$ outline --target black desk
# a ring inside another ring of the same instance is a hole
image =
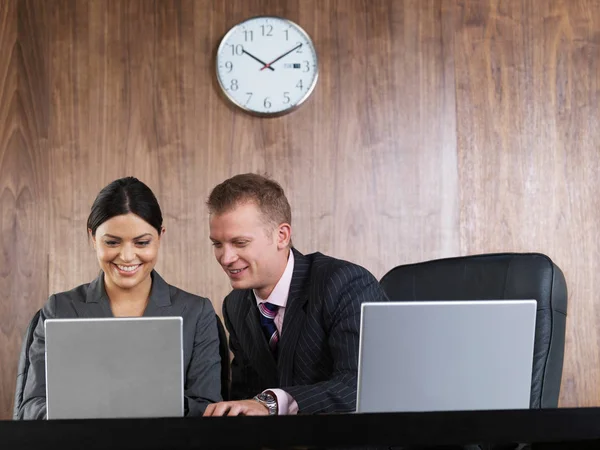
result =
[[[533,449],[568,448],[600,448],[600,408],[469,412],[364,414],[270,417],[195,418],[171,419],[29,421],[0,421],[0,448],[5,449],[65,450],[128,449],[255,448],[325,447],[330,448],[360,446],[429,446],[478,444],[531,443]]]

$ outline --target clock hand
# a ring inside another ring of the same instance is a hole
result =
[[[304,44],[300,43],[295,47],[287,52],[283,54],[269,63],[268,64],[264,64],[264,66],[260,69],[261,71],[268,68],[269,69],[273,70],[271,66],[273,64],[287,55],[292,52],[296,50],[302,46]]]
[[[243,51],[241,52],[246,54],[258,62],[264,65],[265,66],[267,66],[268,65],[261,60],[248,52],[244,49],[245,50],[241,50]],[[276,70],[270,67],[268,67],[273,71]]]

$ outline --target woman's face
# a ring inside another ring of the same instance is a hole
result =
[[[133,289],[142,283],[150,281],[150,274],[157,261],[160,244],[160,236],[155,228],[138,216],[132,213],[116,216],[104,222],[97,228],[95,236],[91,236],[91,230],[89,230],[97,256],[99,264],[105,275],[105,282],[107,287],[117,287],[121,289]],[[165,232],[163,227],[161,234]]]

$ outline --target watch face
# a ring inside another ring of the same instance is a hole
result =
[[[263,392],[259,394],[258,393],[258,398],[261,400],[268,402],[274,402],[275,400],[274,396],[268,393]]]
[[[296,24],[288,20],[275,17],[255,17],[238,24],[229,31],[222,40],[217,53],[217,79],[226,96],[236,105],[249,112],[261,115],[281,115],[294,109],[306,100],[313,90],[318,77],[318,64],[316,52],[309,36]]]

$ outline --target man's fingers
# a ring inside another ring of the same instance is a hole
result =
[[[220,402],[218,403],[210,404],[205,411],[204,415],[205,417],[214,416],[212,417],[223,416],[230,408],[229,402]]]
[[[253,400],[245,400],[241,401],[221,402],[208,405],[207,409],[205,411],[204,416],[207,417],[211,416],[215,417],[220,416],[231,416],[246,415],[250,416],[267,415],[269,411],[263,405]]]
[[[203,415],[205,417],[213,416],[212,415],[216,404],[209,404],[206,409]]]
[[[213,416],[224,416],[230,410],[231,406],[232,405],[228,402],[221,402],[223,403],[218,403],[215,409],[215,412],[213,412]]]
[[[243,409],[239,404],[236,404],[232,405],[228,412],[227,416],[237,416],[243,413]]]

